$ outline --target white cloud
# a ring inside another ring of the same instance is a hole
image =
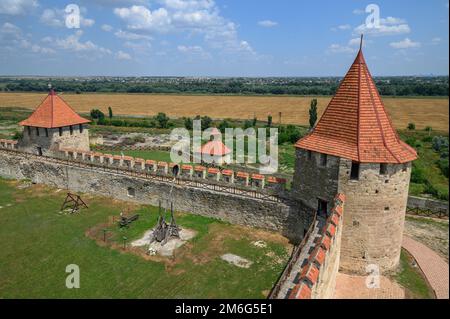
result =
[[[340,25],[336,27],[334,27],[330,30],[335,31],[341,30],[342,31],[349,30],[351,29],[351,25],[347,24],[343,24],[345,25]]]
[[[260,26],[268,28],[274,27],[278,25],[278,23],[274,21],[268,20],[262,20],[264,21],[259,21],[258,24]]]
[[[139,34],[131,32],[120,30],[119,30],[113,34],[120,39],[131,40],[152,40],[152,37],[147,35]]]
[[[171,24],[171,20],[168,13],[166,9],[162,8],[152,11],[143,6],[138,6],[134,5],[129,8],[118,8],[114,9],[114,13],[119,17],[127,22],[127,28],[134,30],[143,30],[165,32],[169,31]]]
[[[440,37],[436,37],[432,39],[431,42],[433,45],[437,45],[441,43],[442,39]]]
[[[45,9],[42,13],[40,19],[41,23],[45,24],[52,27],[64,27],[66,18],[68,14],[64,9]],[[80,25],[83,27],[90,27],[95,24],[95,20],[87,18],[85,18],[82,13],[80,16]],[[84,7],[79,9],[84,13],[87,11]]]
[[[220,51],[220,53],[226,52],[239,53],[249,53],[254,54],[253,50],[247,42],[239,39],[237,32],[237,27],[233,22],[226,19],[220,15],[220,10],[213,0],[161,0],[157,1],[163,6],[151,10],[145,6],[139,5],[134,5],[130,7],[118,8],[114,8],[114,13],[125,22],[128,30],[141,34],[142,33],[152,34],[157,33],[185,33],[189,37],[197,36],[201,35],[206,43],[212,48]]]
[[[404,19],[392,17],[389,17],[380,19],[380,27],[369,27],[365,24],[362,24],[355,28],[353,33],[357,35],[364,34],[364,35],[383,36],[395,35],[406,34],[410,33],[411,31],[409,26]]]
[[[397,42],[392,42],[391,41],[390,46],[396,49],[404,49],[413,48],[417,48],[421,47],[421,43],[419,42],[414,42],[408,38],[405,38],[404,40]]]
[[[160,2],[166,6],[167,8],[179,10],[190,10],[209,9],[214,8],[215,4],[213,0],[161,0]]]
[[[37,0],[1,0],[0,3],[0,14],[15,15],[21,15],[25,14],[38,7],[40,5],[39,4]]]
[[[114,28],[110,25],[106,24],[103,24],[101,27],[102,30],[106,32],[110,32],[113,31]]]
[[[328,48],[328,52],[333,53],[355,53],[356,51],[355,49],[349,46],[345,46],[338,44],[333,44]]]
[[[122,51],[118,51],[115,56],[116,59],[121,60],[131,60],[131,55],[127,53]]]
[[[83,31],[79,30],[74,33],[75,34],[70,35],[63,39],[56,39],[55,43],[57,47],[66,50],[74,52],[87,52],[95,54],[101,56],[108,55],[112,53],[109,49],[104,48],[95,44],[91,41],[81,42],[80,39],[83,34]]]
[[[17,49],[21,49],[22,52],[24,48],[26,50],[33,53],[50,54],[56,53],[52,48],[44,47],[40,45],[31,42],[24,36],[22,31],[20,28],[13,24],[6,22],[0,28],[0,47],[7,47],[9,51],[17,51]]]
[[[207,52],[200,46],[196,45],[195,46],[191,46],[179,45],[177,48],[178,51],[186,55],[192,56],[196,56],[204,59],[208,59],[211,58],[211,55]]]

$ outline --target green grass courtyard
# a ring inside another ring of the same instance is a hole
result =
[[[197,235],[176,251],[172,258],[146,258],[128,249],[124,251],[121,247],[124,235],[129,241],[139,238],[156,223],[158,208],[134,205],[88,195],[82,195],[90,207],[76,214],[61,213],[60,209],[66,192],[37,184],[23,189],[16,188],[22,183],[0,179],[0,240],[3,244],[0,253],[0,298],[265,298],[280,274],[289,257],[290,246],[285,238],[273,233],[232,225],[213,219],[177,212],[176,216],[179,224],[195,231]],[[127,229],[120,231],[117,226],[107,225],[112,216],[118,216],[120,211],[129,209],[133,213],[139,213],[142,217]],[[80,269],[80,289],[66,289],[65,281],[68,274],[65,270],[68,264],[77,264]],[[236,254],[253,262],[249,269],[239,268],[224,261],[219,257],[226,253]],[[102,231],[108,227],[108,244],[102,244]],[[268,245],[264,248],[256,247],[253,243],[261,239]],[[94,237],[95,229],[100,230]]]

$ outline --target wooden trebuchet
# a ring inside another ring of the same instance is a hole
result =
[[[61,212],[68,208],[72,209],[71,210],[71,213],[78,212],[79,210],[80,209],[85,208],[87,209],[88,207],[84,201],[82,200],[80,196],[75,194],[69,193],[68,192],[65,200],[61,208]]]

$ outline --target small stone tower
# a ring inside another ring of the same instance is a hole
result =
[[[90,121],[81,117],[60,97],[51,89],[48,95],[36,109],[29,118],[19,123],[20,125],[24,126],[23,136],[19,141],[18,148],[27,152],[40,155],[50,155],[61,148],[67,148],[76,149],[82,151],[89,151],[89,134],[86,125]]]
[[[401,141],[389,118],[366,63],[361,48],[355,60],[317,125],[310,134],[296,143],[296,166],[293,187],[294,195],[318,210],[319,215],[327,216],[337,192],[346,195],[340,266],[341,270],[352,273],[366,273],[366,266],[373,264],[378,265],[381,272],[395,269],[399,263],[412,162],[418,157],[416,151],[405,143]]]

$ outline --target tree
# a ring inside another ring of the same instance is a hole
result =
[[[112,119],[113,117],[113,112],[111,107],[108,107],[109,118]]]
[[[428,136],[430,136],[432,131],[433,130],[431,126],[427,126],[425,129],[426,132],[428,132]]]
[[[218,129],[223,133],[224,133],[226,128],[230,128],[230,124],[229,123],[226,119],[222,121],[219,125]]]
[[[244,129],[248,129],[248,128],[252,127],[252,121],[248,120],[245,120],[244,125]]]
[[[205,115],[202,119],[202,124],[203,130],[210,128],[212,125],[212,119],[210,117],[206,116]]]
[[[103,112],[98,109],[92,109],[90,113],[90,117],[95,120],[103,120],[105,118],[105,114]]]
[[[272,125],[273,120],[272,115],[268,115],[268,118],[267,123],[268,127],[271,127]]]
[[[415,124],[413,123],[409,123],[407,128],[409,129],[407,130],[415,130],[416,128]]]
[[[317,99],[313,99],[312,101],[311,99],[311,103],[309,111],[309,122],[311,130],[315,126],[317,119]]]
[[[160,112],[155,118],[155,119],[158,123],[159,128],[166,128],[168,127],[168,123],[170,119],[169,118],[165,113]]]
[[[193,122],[191,118],[189,117],[185,118],[184,119],[184,125],[187,130],[192,130],[193,128]]]
[[[257,118],[258,117],[254,116],[252,124],[253,127],[256,127],[257,123]]]

